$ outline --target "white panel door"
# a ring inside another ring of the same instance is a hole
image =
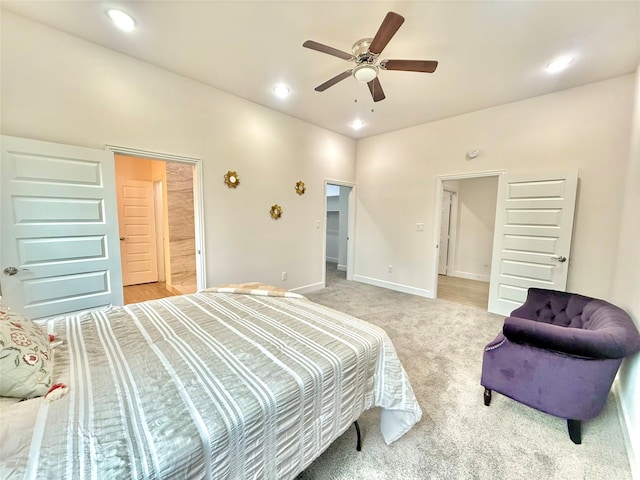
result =
[[[452,195],[453,193],[445,190],[443,191],[442,202],[441,218],[440,231],[439,255],[438,266],[438,274],[443,275],[447,275],[448,269],[449,248],[451,224],[450,226],[451,217]]]
[[[122,281],[125,286],[158,281],[154,199],[152,182],[120,178],[118,178],[118,208],[121,254]]]
[[[115,190],[113,152],[11,137],[1,136],[0,179],[1,220],[0,241],[0,285],[3,296],[9,305],[33,318],[49,316],[106,305],[123,303]]]
[[[507,315],[525,301],[528,288],[534,287],[565,291],[567,277],[577,184],[577,172],[568,174],[535,176],[516,176],[502,175],[499,180],[498,195],[489,299],[489,312]]]

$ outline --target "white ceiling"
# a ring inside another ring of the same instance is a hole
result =
[[[2,0],[5,9],[257,103],[354,138],[362,138],[634,72],[640,63],[640,1],[623,1],[363,1],[12,1]],[[388,10],[404,15],[405,21],[379,58],[439,60],[438,70],[432,74],[382,70],[379,77],[387,99],[373,104],[367,86],[350,77],[319,94],[313,88],[354,65],[345,60],[301,47],[307,38],[349,52],[354,42],[365,37],[373,37]],[[114,28],[105,15],[106,8],[117,7],[129,12],[137,21],[137,30],[127,34]],[[552,76],[544,70],[547,63],[563,53],[576,56],[570,69]],[[280,82],[287,84],[293,92],[284,100],[275,97],[271,87]],[[357,117],[367,123],[361,131],[353,131],[348,124]]]

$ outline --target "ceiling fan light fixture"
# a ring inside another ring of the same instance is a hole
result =
[[[357,80],[364,83],[368,83],[376,78],[378,74],[378,67],[374,65],[370,64],[362,64],[355,67],[352,73],[354,77]]]

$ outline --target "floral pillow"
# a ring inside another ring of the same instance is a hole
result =
[[[11,311],[0,299],[0,396],[21,398],[33,398],[47,394],[52,385],[53,362],[49,336],[42,328],[23,315]]]

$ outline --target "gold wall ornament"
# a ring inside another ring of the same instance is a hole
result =
[[[303,181],[298,181],[295,186],[296,193],[300,195],[302,195],[305,193],[306,189],[306,187]]]
[[[231,188],[235,188],[238,186],[239,182],[239,177],[235,171],[228,171],[224,176],[224,180],[228,187]]]
[[[271,207],[270,214],[272,218],[277,220],[278,219],[282,216],[282,209],[280,205],[276,204],[275,204]]]

